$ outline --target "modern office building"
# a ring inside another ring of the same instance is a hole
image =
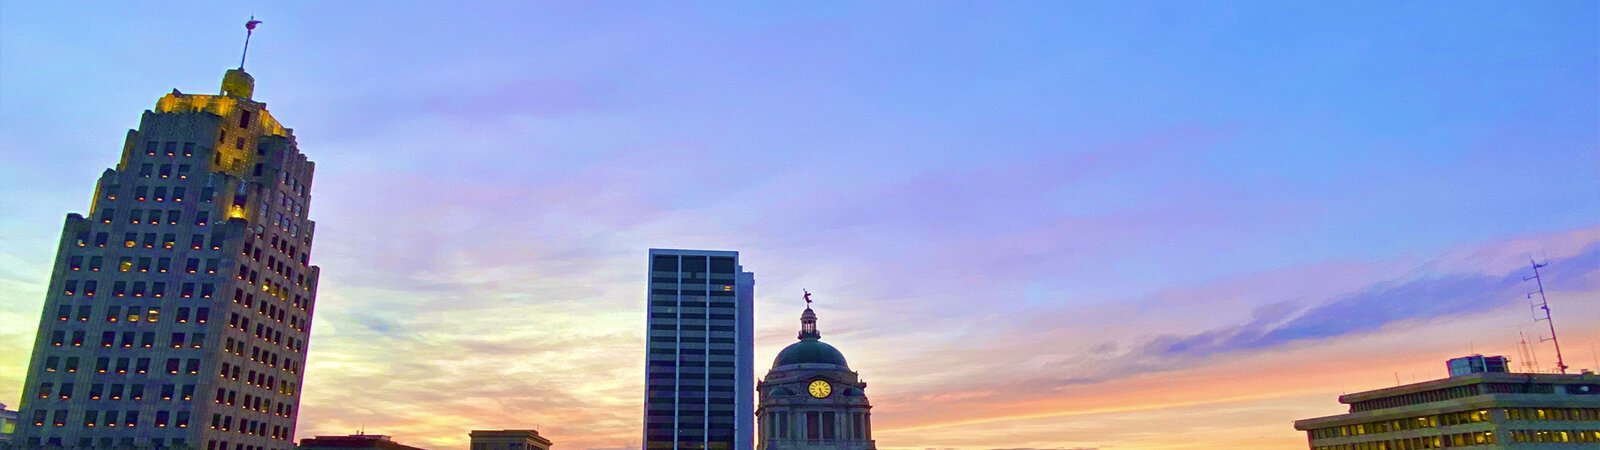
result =
[[[851,370],[845,358],[839,350],[822,341],[815,312],[808,306],[802,314],[798,340],[782,350],[775,359],[772,368],[757,387],[760,399],[757,415],[761,423],[759,450],[876,450],[871,430],[871,405],[865,393],[867,384],[861,380],[858,372]]]
[[[754,429],[753,318],[753,274],[743,270],[736,251],[650,249],[648,278],[646,392],[644,418],[644,450],[706,449],[711,450],[752,450]]]
[[[535,430],[474,430],[469,433],[470,441],[470,450],[549,450],[553,443],[548,439],[543,437]]]
[[[301,440],[298,450],[349,450],[353,449],[372,450],[424,450],[424,449],[401,444],[395,441],[391,437],[383,435],[357,434],[344,436],[318,436]]]
[[[1339,396],[1339,402],[1350,405],[1348,414],[1295,421],[1295,428],[1306,432],[1312,450],[1402,450],[1465,447],[1480,449],[1557,449],[1600,448],[1600,377],[1592,373],[1576,374],[1510,373],[1503,371],[1476,371],[1443,379]],[[1452,360],[1452,370],[1459,365]]]
[[[310,262],[315,224],[307,218],[314,165],[299,150],[293,133],[269,113],[265,104],[252,99],[254,79],[241,68],[226,71],[219,94],[169,93],[142,115],[138,129],[127,132],[119,163],[99,176],[87,216],[68,213],[61,235],[20,405],[21,419],[13,445],[28,449],[53,447],[188,448],[211,450],[291,450],[319,272]]]

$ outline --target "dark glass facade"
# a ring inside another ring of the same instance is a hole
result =
[[[753,274],[742,271],[737,252],[652,249],[650,253],[644,447],[653,450],[699,449],[722,450],[748,450],[751,446],[753,423],[753,369],[752,364]]]

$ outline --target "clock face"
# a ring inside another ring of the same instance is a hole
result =
[[[831,387],[829,383],[823,380],[813,380],[808,387],[808,392],[815,398],[819,399],[828,397],[831,393]]]

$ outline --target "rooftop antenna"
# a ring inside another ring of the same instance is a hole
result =
[[[1519,349],[1522,356],[1522,367],[1529,373],[1537,373],[1538,369],[1536,354],[1528,343],[1524,332],[1519,327],[1519,335],[1521,339],[1519,343]]]
[[[244,44],[244,48],[241,57],[241,61],[239,67],[240,71],[244,69],[245,61],[248,51],[249,41],[255,27],[262,22],[254,19],[253,14],[245,25],[247,32],[247,36]]]
[[[1538,289],[1527,294],[1527,298],[1531,301],[1532,296],[1537,293],[1540,297],[1540,303],[1530,306],[1542,311],[1544,317],[1540,318],[1535,312],[1535,321],[1544,321],[1548,324],[1551,336],[1547,339],[1540,337],[1539,342],[1549,341],[1553,343],[1556,351],[1558,373],[1565,374],[1568,367],[1565,363],[1562,355],[1545,292],[1542,286],[1542,280],[1539,269],[1548,265],[1539,263],[1530,258],[1530,262],[1534,275],[1530,277],[1524,277],[1524,281],[1535,280]]]

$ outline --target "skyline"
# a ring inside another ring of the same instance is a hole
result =
[[[802,287],[815,292],[832,341],[873,384],[874,430],[881,447],[1277,448],[1305,441],[1291,420],[1337,413],[1336,394],[1383,386],[1401,377],[1440,378],[1444,359],[1474,351],[1516,357],[1517,325],[1535,334],[1519,284],[1529,256],[1550,261],[1547,286],[1571,366],[1593,368],[1599,265],[1600,57],[1593,4],[1467,5],[1451,10],[1376,4],[1014,5],[905,11],[886,5],[827,4],[788,9],[592,5],[411,9],[191,6],[182,14],[117,4],[72,14],[14,2],[0,10],[0,319],[0,354],[27,354],[62,216],[87,210],[94,178],[114,161],[124,133],[166,91],[209,93],[239,53],[239,22],[249,13],[264,21],[250,46],[257,98],[294,129],[319,169],[316,212],[322,303],[309,360],[300,436],[347,433],[360,424],[414,446],[462,446],[466,430],[538,426],[563,449],[637,446],[643,374],[641,256],[651,247],[733,249],[764,276],[756,297],[758,371],[790,340]],[[0,359],[0,402],[15,404],[26,360]],[[723,189],[703,190],[683,182],[716,174],[730,180]],[[1149,434],[1150,420],[1173,425],[1172,435]],[[1434,302],[1393,306],[1415,296]]]

